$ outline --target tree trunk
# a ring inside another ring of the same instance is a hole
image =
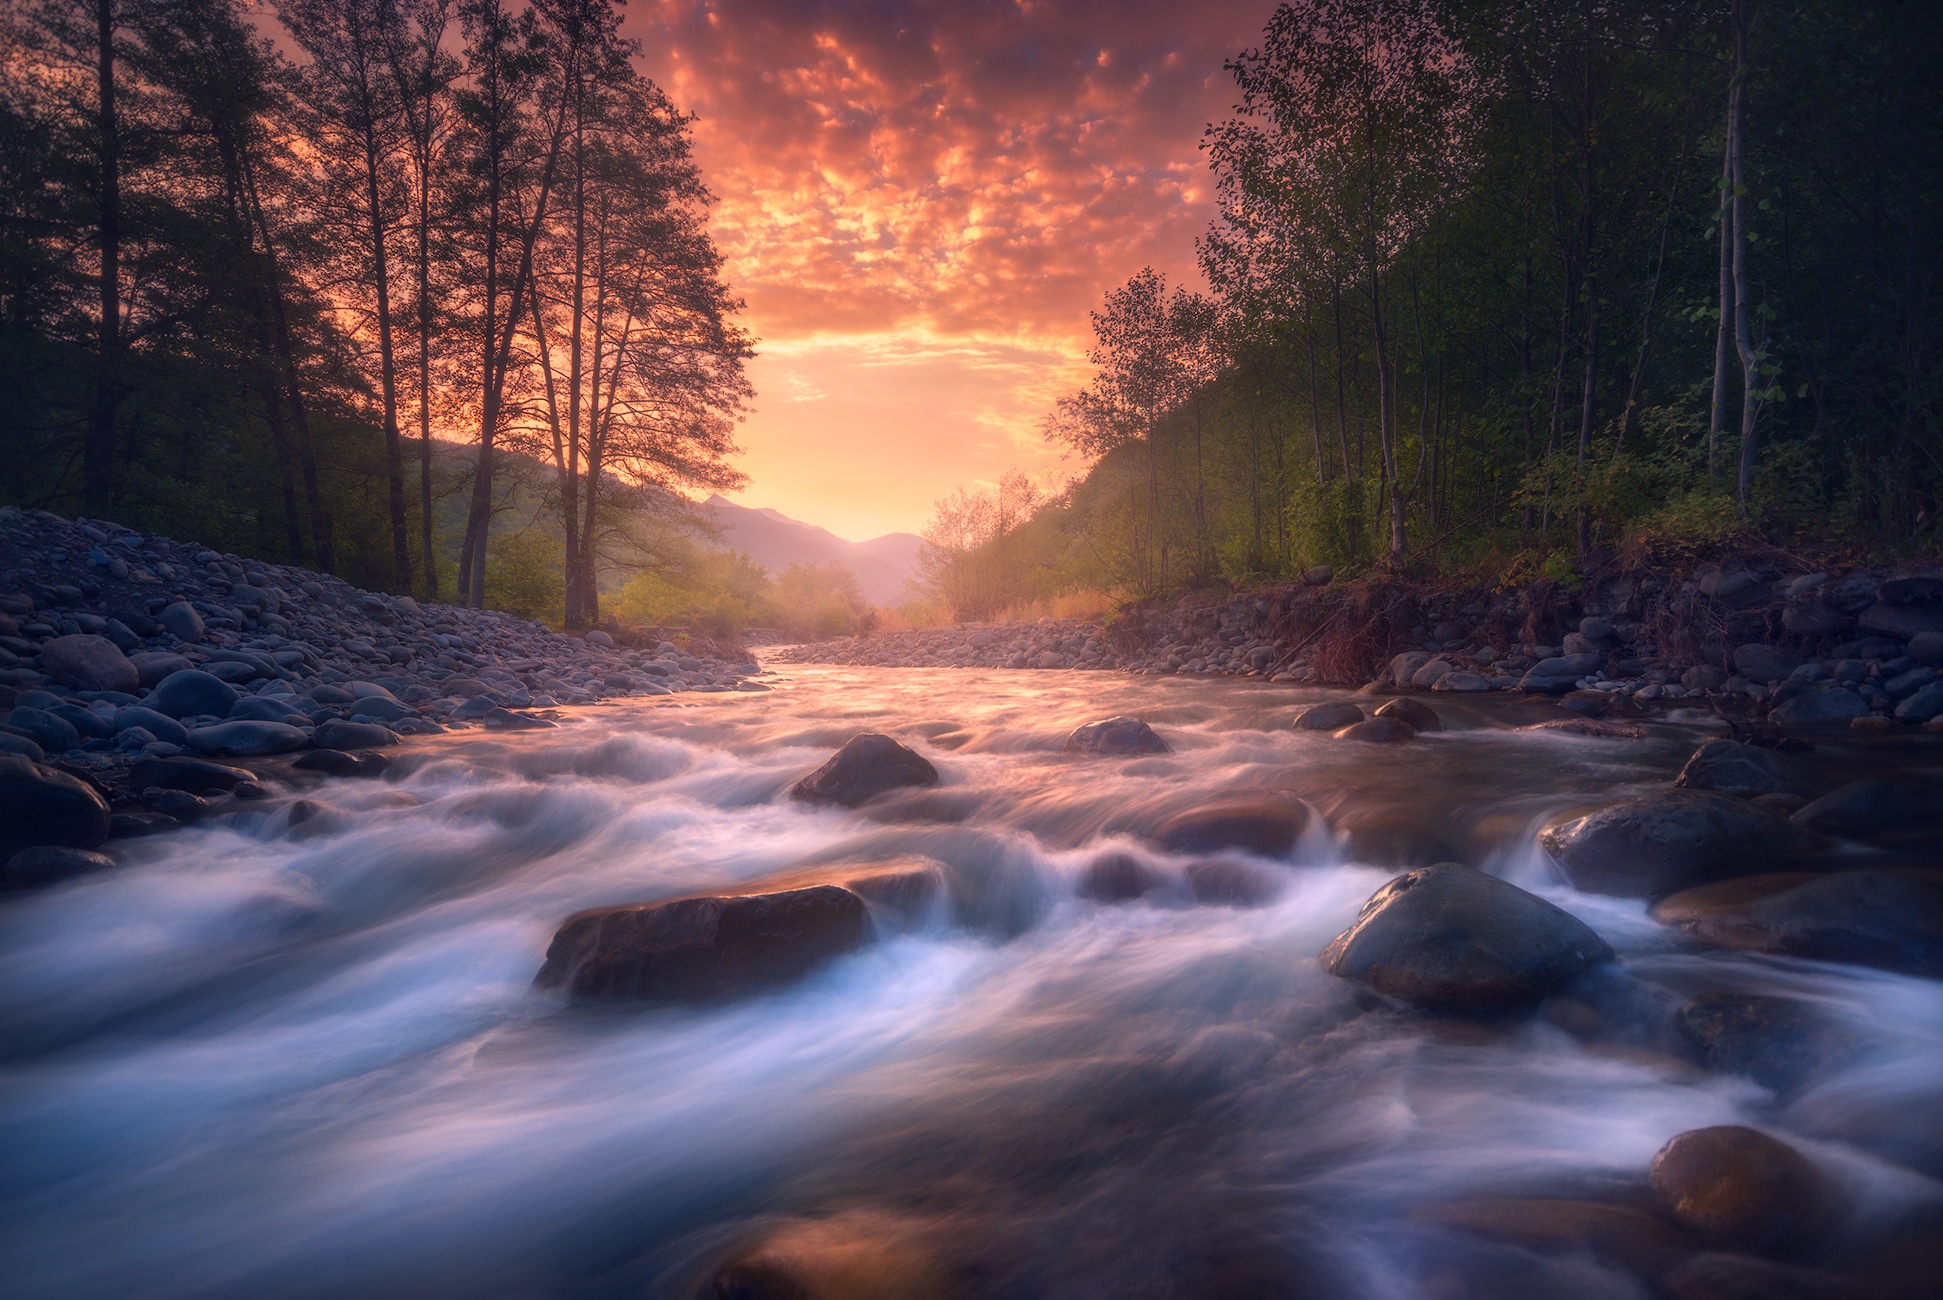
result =
[[[372,269],[379,333],[381,394],[388,483],[388,504],[393,546],[394,571],[393,585],[408,594],[413,586],[404,480],[402,435],[398,419],[397,382],[389,296],[388,251],[385,238],[386,228],[380,193],[380,160],[372,104],[365,103],[364,143],[367,212],[372,246]]]
[[[120,143],[114,41],[116,26],[114,0],[97,0],[97,128],[99,135],[99,237],[97,366],[92,415],[84,452],[84,504],[91,515],[107,514],[112,500],[116,416],[121,401],[120,270]]]
[[[1727,372],[1731,355],[1736,301],[1733,274],[1732,210],[1733,206],[1733,161],[1736,144],[1733,104],[1738,93],[1739,71],[1737,66],[1731,75],[1727,134],[1720,185],[1718,267],[1719,320],[1716,335],[1715,359],[1707,450],[1707,473],[1710,481],[1718,482],[1718,446],[1727,418]]]
[[[1745,90],[1750,0],[1733,0],[1732,10],[1735,74],[1730,94],[1731,183],[1732,189],[1733,281],[1735,304],[1735,342],[1742,368],[1743,382],[1737,500],[1740,515],[1747,516],[1757,449],[1757,423],[1762,399],[1760,369],[1765,359],[1765,340],[1757,346],[1752,337],[1752,322],[1747,280],[1746,196],[1743,171],[1745,147]]]

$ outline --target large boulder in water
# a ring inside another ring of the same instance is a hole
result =
[[[1414,738],[1417,733],[1415,728],[1395,716],[1380,716],[1345,727],[1333,733],[1335,739],[1359,741],[1369,743],[1393,743]]]
[[[111,868],[115,865],[114,860],[103,854],[83,849],[50,845],[40,845],[20,850],[4,860],[4,867],[0,869],[0,890],[23,890],[57,883],[78,876]]]
[[[1459,863],[1443,863],[1409,872],[1385,885],[1364,904],[1354,924],[1330,943],[1319,959],[1330,973],[1362,983],[1381,994],[1428,1007],[1467,1010],[1498,1010],[1530,1005],[1592,966],[1612,959],[1612,949],[1586,925],[1552,904],[1501,880]]]
[[[1542,1251],[1584,1252],[1634,1272],[1652,1274],[1679,1259],[1691,1245],[1685,1235],[1653,1215],[1632,1207],[1579,1200],[1538,1198],[1482,1198],[1434,1206],[1418,1212],[1419,1218],[1490,1239]]]
[[[1716,739],[1704,742],[1689,759],[1675,779],[1676,787],[1734,795],[1749,796],[1778,792],[1799,792],[1799,784],[1773,751],[1730,740]]]
[[[1294,729],[1309,731],[1334,731],[1364,721],[1364,714],[1358,706],[1347,701],[1331,701],[1314,705],[1302,711],[1294,720]]]
[[[836,869],[754,884],[746,890],[590,910],[569,918],[557,930],[535,982],[539,988],[563,988],[575,999],[694,1003],[718,1000],[792,982],[826,961],[863,946],[875,936],[871,907],[905,920],[922,912],[941,892],[944,876],[938,864],[921,861],[844,871]]]
[[[1841,837],[1863,837],[1912,821],[1943,820],[1943,790],[1869,778],[1845,784],[1798,809],[1790,820],[1812,832]]]
[[[1823,845],[1820,838],[1756,804],[1711,792],[1673,789],[1612,803],[1542,832],[1541,842],[1575,887],[1585,891],[1627,897],[1653,897],[1670,892],[1702,872],[1731,862],[1764,856],[1806,853]]]
[[[1083,724],[1069,733],[1062,748],[1064,752],[1074,752],[1105,756],[1117,756],[1168,752],[1168,745],[1141,719],[1123,715]]]
[[[1821,1060],[1834,1035],[1812,1005],[1795,999],[1722,991],[1708,991],[1694,997],[1674,1011],[1673,1026],[1705,1067],[1719,1072],[1746,1076],[1775,1091],[1788,1091],[1804,1080]]]
[[[1387,702],[1375,709],[1374,718],[1392,718],[1407,725],[1417,732],[1441,731],[1441,722],[1438,714],[1429,706],[1410,698],[1400,697]]]
[[[789,795],[794,800],[813,803],[832,803],[855,808],[874,796],[895,788],[935,785],[939,777],[932,763],[886,734],[864,733],[852,738],[824,765],[795,784]]]
[[[1870,871],[1845,871],[1818,875],[1786,873],[1747,877],[1682,891],[1661,900],[1650,911],[1655,920],[1680,928],[1704,941],[1733,948],[1873,966],[1931,976],[1943,975],[1943,872],[1897,873]]]
[[[1721,1126],[1683,1132],[1668,1142],[1654,1158],[1650,1171],[1651,1186],[1664,1211],[1678,1224],[1706,1244],[1756,1252],[1804,1250],[1825,1238],[1842,1214],[1842,1197],[1833,1182],[1813,1163],[1790,1146],[1754,1129],[1740,1126]]]
[[[90,785],[72,776],[13,755],[0,755],[0,862],[22,849],[43,845],[93,850],[107,839],[110,814],[106,803]]]
[[[759,1240],[744,1246],[718,1267],[697,1292],[697,1300],[951,1300],[962,1293],[957,1280],[926,1236],[902,1221],[879,1214],[853,1212],[832,1217],[800,1220],[779,1225]]]
[[[1307,825],[1309,813],[1305,805],[1289,800],[1267,795],[1229,798],[1180,813],[1163,822],[1154,835],[1163,848],[1179,853],[1205,853],[1237,848],[1265,857],[1286,857]]]
[[[140,673],[117,645],[106,637],[83,633],[52,638],[41,647],[42,659],[47,671],[59,681],[78,690],[134,692],[140,686]]]

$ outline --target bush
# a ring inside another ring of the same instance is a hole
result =
[[[540,618],[558,626],[564,617],[564,548],[560,540],[539,529],[528,529],[509,536],[492,539],[488,550],[486,578],[486,605],[524,619]]]

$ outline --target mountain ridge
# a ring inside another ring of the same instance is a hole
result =
[[[922,539],[913,533],[893,532],[855,543],[823,528],[791,517],[771,508],[742,506],[714,493],[700,507],[719,531],[724,543],[746,554],[776,574],[795,563],[832,563],[848,569],[857,579],[861,593],[874,604],[889,604],[899,597],[906,581],[915,575]]]

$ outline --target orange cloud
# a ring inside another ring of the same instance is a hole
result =
[[[1273,6],[1268,1],[1196,6],[1150,3],[793,3],[788,0],[637,0],[625,17],[650,73],[698,118],[695,143],[707,180],[720,199],[713,226],[765,354],[756,364],[757,408],[744,438],[753,483],[746,497],[842,530],[919,526],[938,496],[1016,463],[1043,468],[1052,459],[1033,434],[1046,403],[1075,378],[1087,338],[1086,313],[1108,289],[1150,262],[1179,279],[1194,279],[1192,242],[1212,213],[1212,192],[1198,137],[1232,97],[1222,60],[1255,39]],[[912,411],[937,413],[915,430]]]

